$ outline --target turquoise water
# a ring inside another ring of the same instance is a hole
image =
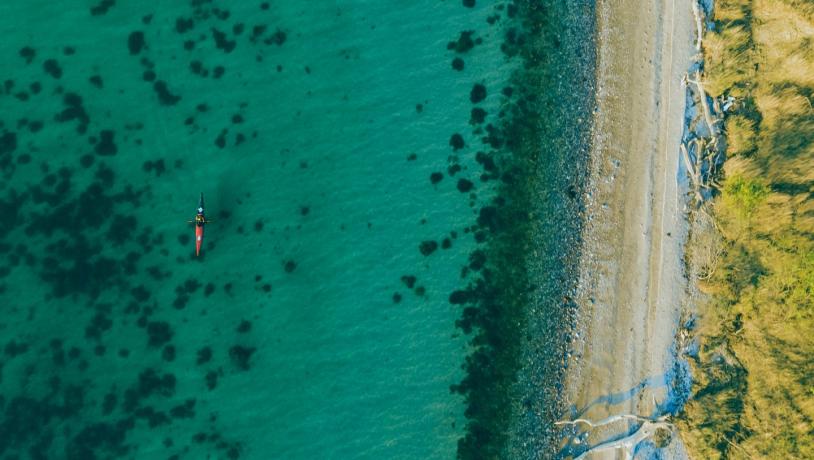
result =
[[[472,348],[458,326],[462,307],[448,300],[480,268],[469,259],[483,238],[483,206],[493,204],[499,180],[485,167],[494,149],[480,140],[510,102],[510,79],[521,61],[500,50],[513,23],[508,3],[443,1],[182,2],[63,2],[26,0],[1,3],[3,69],[0,207],[0,292],[2,355],[0,454],[4,458],[452,458],[465,431],[465,397],[449,388],[465,378],[462,364]],[[191,225],[199,192],[204,192],[209,217],[202,257],[195,259]],[[453,68],[455,57],[463,59],[463,70]]]

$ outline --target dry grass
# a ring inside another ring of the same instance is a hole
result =
[[[696,380],[693,398],[681,418],[682,435],[694,458],[814,458],[814,255],[814,62],[814,2],[798,0],[721,0],[716,3],[717,32],[706,34],[705,51],[710,93],[735,95],[743,100],[741,112],[727,116],[728,159],[725,165],[722,194],[714,201],[715,217],[723,239],[718,244],[720,256],[714,274],[701,287],[713,297],[702,313],[701,350],[694,364]],[[702,246],[692,250],[703,255]]]
[[[756,131],[756,123],[745,116],[739,114],[728,117],[725,122],[727,149],[726,153],[728,157],[733,157],[737,155],[746,155],[751,154],[755,147]]]

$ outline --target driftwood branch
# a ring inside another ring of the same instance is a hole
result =
[[[698,0],[692,0],[692,8],[696,24],[696,51],[700,51],[702,46],[703,24],[703,13],[699,4]]]
[[[587,425],[592,429],[617,422],[627,420],[632,420],[641,424],[635,432],[618,440],[607,441],[590,448],[574,460],[583,460],[589,455],[605,452],[612,452],[622,449],[625,455],[624,459],[632,459],[637,446],[642,442],[652,437],[660,429],[673,433],[675,429],[674,425],[666,421],[667,416],[663,416],[657,419],[651,419],[631,414],[621,414],[606,418],[598,422],[593,422],[586,419],[577,419],[570,421],[560,421],[555,423],[555,425],[571,425],[575,426],[581,424]]]
[[[696,71],[695,75],[695,79],[691,79],[687,78],[687,82],[695,85],[698,92],[704,118],[710,132],[711,137],[716,138],[718,137],[719,133],[716,123],[720,121],[718,118],[714,118],[711,111],[707,99],[707,95],[702,84],[700,71]]]
[[[555,425],[561,426],[562,425],[571,425],[586,424],[592,429],[627,419],[630,419],[642,422],[647,422],[652,420],[646,418],[630,414],[622,414],[609,417],[598,422],[592,422],[586,419],[577,419],[570,421],[561,421],[555,422]]]
[[[687,145],[682,143],[680,147],[683,159],[689,175],[693,184],[693,188],[696,199],[699,203],[703,201],[703,197],[700,192],[702,186],[699,173],[695,165],[691,162],[688,151]],[[693,143],[696,139],[692,139],[689,143]]]
[[[619,440],[606,442],[593,447],[576,458],[575,460],[585,460],[587,456],[603,452],[614,452],[620,449],[623,449],[625,460],[633,460],[637,446],[642,442],[652,437],[659,429],[663,429],[672,433],[674,430],[674,426],[665,422],[651,422],[649,421],[642,424],[640,428],[632,434]]]

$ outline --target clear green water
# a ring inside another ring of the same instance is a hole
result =
[[[461,286],[461,270],[477,243],[466,230],[493,195],[493,182],[482,183],[474,153],[481,147],[470,121],[472,84],[484,83],[489,93],[482,106],[490,123],[505,100],[501,93],[517,63],[499,51],[507,18],[501,2],[479,1],[474,9],[452,0],[267,2],[160,2],[117,1],[114,5],[31,0],[0,3],[4,90],[0,96],[0,162],[3,178],[0,188],[0,335],[2,354],[0,457],[7,458],[376,458],[451,458],[464,428],[464,399],[448,389],[463,378],[462,364],[469,348],[455,325],[461,310],[448,302],[449,293]],[[203,257],[194,259],[191,220],[199,192],[204,192],[209,217]],[[447,45],[467,29],[484,42],[463,54],[464,70],[453,70]],[[162,104],[154,85],[159,80],[179,99]],[[454,152],[449,137],[460,132],[467,146]],[[440,247],[424,256],[418,245],[432,239]],[[475,183],[469,194],[455,187],[461,177]],[[253,351],[244,364],[234,352],[236,345]],[[190,30],[177,31],[177,18],[194,19]],[[112,130],[115,155],[99,139]],[[196,363],[205,347],[212,349],[211,361]],[[225,43],[218,49],[213,30],[225,33]],[[463,167],[453,178],[446,172],[451,163]],[[433,171],[445,175],[437,185],[429,181]],[[405,276],[417,277],[412,290],[401,279]],[[493,26],[486,19],[494,13],[501,17]],[[35,51],[27,64],[26,46]]]

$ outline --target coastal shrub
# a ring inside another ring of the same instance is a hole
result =
[[[750,217],[758,206],[764,201],[768,194],[768,188],[760,181],[756,179],[747,178],[740,175],[736,175],[727,179],[724,186],[723,193],[724,200],[728,201],[734,207],[741,217],[746,218]]]

